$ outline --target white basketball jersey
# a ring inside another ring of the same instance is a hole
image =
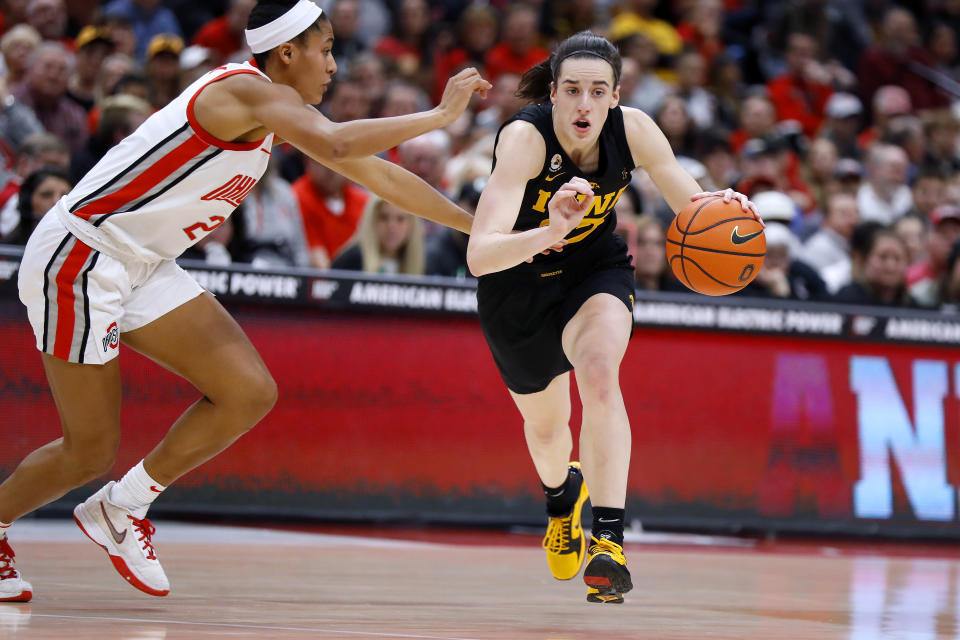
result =
[[[193,109],[195,99],[206,85],[234,74],[245,73],[267,76],[250,63],[232,64],[215,68],[197,80],[168,105],[150,117],[130,135],[110,150],[71,191],[56,204],[55,210],[66,228],[88,245],[109,254],[152,262],[175,258],[221,224],[243,200],[266,170],[271,153],[273,133],[255,142],[237,143],[219,140],[203,129],[196,120]]]

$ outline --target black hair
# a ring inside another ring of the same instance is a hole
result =
[[[876,221],[864,221],[856,225],[852,233],[850,241],[850,249],[851,253],[856,255],[863,259],[873,250],[878,232],[888,228],[884,225]]]
[[[247,29],[252,30],[270,23],[284,14],[297,4],[298,0],[259,0],[252,10],[248,18]],[[289,40],[300,45],[304,45],[307,34],[312,30],[319,30],[322,24],[329,24],[329,19],[325,11],[315,22],[298,35]],[[253,54],[254,61],[260,70],[265,70],[267,61],[271,50]]]
[[[621,55],[615,46],[607,39],[588,31],[580,31],[561,42],[547,60],[529,69],[523,74],[516,96],[535,103],[543,103],[549,99],[551,85],[557,81],[562,62],[567,59],[580,59],[592,57],[604,60],[612,67],[614,78],[614,88],[619,85],[622,66]]]
[[[148,93],[151,93],[151,83],[147,76],[141,72],[136,71],[132,71],[122,75],[117,81],[114,86],[111,95],[121,95],[129,85],[141,85],[148,88]]]
[[[465,182],[462,186],[457,197],[457,201],[464,201],[469,203],[471,207],[475,209],[478,205],[483,189],[488,181],[484,178],[478,178],[470,182]]]
[[[54,177],[62,180],[72,188],[74,181],[66,169],[57,166],[47,165],[32,172],[24,179],[20,187],[18,195],[17,208],[20,218],[18,225],[8,236],[4,237],[4,242],[12,244],[25,244],[32,232],[38,221],[34,214],[32,207],[32,198],[34,193],[43,181],[49,177]]]
[[[926,179],[933,179],[945,182],[949,176],[941,169],[935,165],[931,164],[922,164],[913,178],[910,186],[915,186],[918,181]]]

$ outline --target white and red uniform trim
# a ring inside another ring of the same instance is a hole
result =
[[[100,254],[68,233],[54,252],[43,273],[43,286],[45,294],[44,321],[42,341],[42,351],[68,361],[83,363],[90,327],[90,312],[87,292],[89,272],[94,268]]]
[[[237,74],[254,74],[269,79],[251,62],[221,66],[203,75],[168,105],[147,119],[136,131],[110,150],[54,209],[66,228],[92,248],[123,259],[135,259],[151,262],[175,258],[228,217],[243,198],[203,198],[213,192],[239,180],[253,184],[265,173],[270,155],[259,151],[272,147],[273,133],[258,141],[236,143],[218,139],[200,126],[194,114],[194,104],[199,94],[207,85]]]

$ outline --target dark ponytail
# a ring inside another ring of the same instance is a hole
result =
[[[284,14],[297,4],[298,0],[259,0],[250,13],[246,28],[250,30],[266,25]],[[330,23],[326,11],[314,23],[297,36],[290,40],[303,45],[307,33],[312,30],[319,30],[322,23]],[[271,50],[252,55],[259,69],[264,70]]]
[[[614,77],[614,88],[619,85],[622,66],[621,57],[616,47],[605,38],[588,31],[581,31],[561,42],[547,60],[527,70],[522,76],[516,96],[532,103],[542,103],[548,101],[552,84],[556,82],[563,61],[567,59],[579,59],[592,57],[599,58],[611,65]]]

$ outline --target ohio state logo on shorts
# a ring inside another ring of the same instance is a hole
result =
[[[111,349],[115,349],[118,347],[119,339],[119,333],[117,323],[114,322],[108,327],[107,334],[102,341],[104,353]]]

